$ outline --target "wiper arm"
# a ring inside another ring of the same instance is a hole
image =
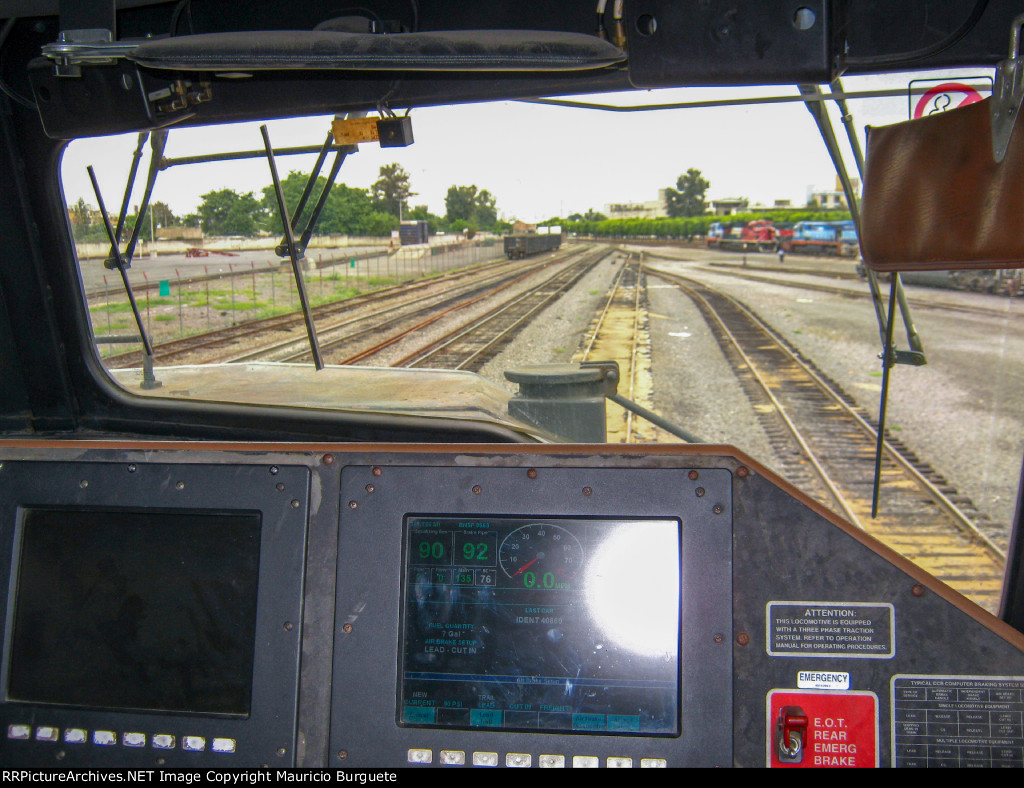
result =
[[[335,147],[335,139],[332,127],[324,143],[291,218],[291,225],[293,236],[297,231],[300,220],[315,186],[324,162],[329,151],[335,149],[335,158],[322,190],[297,244],[297,254],[302,258],[321,215],[340,170],[349,153],[355,150],[354,146]],[[284,238],[275,250],[278,256],[287,256],[287,242]],[[364,117],[366,112],[349,112],[346,118]]]
[[[817,85],[798,85],[799,90],[806,100],[805,104],[818,126],[843,188],[859,240],[861,233],[861,224],[856,193],[841,154],[835,134],[822,97],[823,93]],[[903,286],[898,274],[894,272],[894,285],[892,289],[900,308],[900,312],[906,331],[909,351],[893,350],[892,363],[920,366],[927,363],[921,339],[915,328]],[[864,157],[842,87],[841,81],[837,79],[831,83],[832,93],[841,97],[834,99],[839,109],[860,177],[863,183]],[[867,268],[866,276],[875,310],[884,353],[888,353],[887,337],[891,337],[880,287],[875,273]]]
[[[134,153],[126,186],[115,232],[116,243],[120,244],[127,215],[128,208],[143,150],[149,138],[149,132],[140,132],[138,136],[138,143]],[[130,267],[131,261],[127,260],[127,266]]]
[[[299,255],[287,206],[277,169],[267,126],[263,124],[260,128],[264,140],[267,159],[269,164],[284,230],[287,250],[290,258],[314,363],[316,369],[321,371],[324,367],[315,328],[299,260]]]
[[[120,251],[115,231],[110,221],[92,165],[88,165],[87,169],[111,245],[112,251],[112,261],[119,272],[135,319],[146,357],[152,358],[153,352],[150,342],[145,332],[142,319],[127,274],[125,260]]]
[[[162,168],[162,161],[167,139],[168,131],[154,131],[151,137],[151,155],[150,166],[145,191],[139,209],[139,213],[128,244],[125,253],[128,265],[130,266],[149,205],[157,176]]]

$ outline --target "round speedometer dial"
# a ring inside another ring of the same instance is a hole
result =
[[[582,546],[574,534],[561,526],[545,523],[533,523],[518,527],[506,536],[499,547],[499,564],[514,586],[528,589],[549,590],[569,589],[573,587],[572,581],[582,568],[584,556]]]

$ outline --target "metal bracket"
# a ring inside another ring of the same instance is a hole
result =
[[[927,358],[923,352],[910,350],[895,350],[893,363],[914,366],[922,366],[927,364]]]
[[[609,397],[617,393],[617,388],[620,378],[620,373],[618,362],[611,360],[602,360],[600,361],[583,361],[579,363],[580,368],[597,368],[601,373],[600,387],[604,396]]]
[[[1024,103],[1024,60],[1020,56],[1020,40],[1021,30],[1024,25],[1024,15],[1020,15],[1012,22],[1008,59],[1001,61],[997,66],[991,106],[991,121],[993,152],[994,159],[998,164],[1004,159],[1019,114]]]
[[[127,56],[138,46],[138,42],[114,42],[111,30],[105,29],[61,30],[57,42],[42,46],[42,54],[55,62],[53,71],[57,76],[70,77],[81,77],[81,65],[109,64]]]

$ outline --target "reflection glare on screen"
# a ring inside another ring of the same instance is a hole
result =
[[[674,657],[678,643],[680,587],[679,533],[675,523],[656,522],[613,531],[600,545],[590,559],[584,583],[584,590],[590,614],[601,632],[618,646],[640,655]]]

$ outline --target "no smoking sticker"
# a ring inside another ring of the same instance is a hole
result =
[[[910,106],[910,118],[919,118],[966,106],[982,100],[985,94],[991,94],[992,80],[988,75],[979,77],[966,77],[955,79],[937,79],[911,80],[908,95]]]
[[[778,689],[770,691],[767,698],[767,742],[766,765],[773,768],[874,768],[879,766],[878,721],[878,698],[873,692],[857,691],[824,691]]]

